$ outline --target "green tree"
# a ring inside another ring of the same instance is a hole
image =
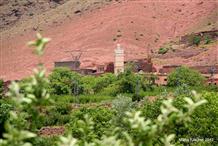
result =
[[[119,87],[119,92],[124,93],[135,93],[137,82],[137,81],[139,77],[131,71],[127,70],[126,71],[118,76],[118,81],[117,83]]]
[[[180,67],[176,69],[174,70],[176,71],[174,71],[169,75],[167,81],[168,79],[168,86],[176,86],[180,85],[185,84],[189,86],[202,86],[205,80],[205,79],[199,72],[194,70],[187,67]]]
[[[70,69],[61,67],[59,68],[55,68],[49,76],[50,86],[50,90],[52,94],[62,95],[63,94],[70,94],[78,91],[80,94],[82,89],[81,90],[80,79],[79,81],[80,76],[79,74],[71,71]]]
[[[208,101],[208,103],[201,106],[197,109],[194,112],[191,117],[192,118],[192,122],[188,127],[189,132],[188,132],[190,136],[195,137],[213,138],[214,140],[214,145],[218,137],[218,99],[218,95],[217,93],[209,92],[211,93],[208,92],[204,93],[201,95]]]
[[[4,86],[3,84],[4,84],[3,80],[0,79],[0,98],[4,97],[3,96]]]
[[[101,76],[96,78],[95,86],[94,87],[94,91],[97,92],[101,91],[102,89],[107,87],[111,84],[116,80],[116,76],[115,75],[111,73],[106,73],[108,74],[104,74]]]
[[[85,76],[84,75],[81,79],[82,86],[83,88],[84,94],[94,94],[94,87],[96,83],[96,77],[89,75]]]
[[[1,101],[0,102],[0,138],[3,138],[3,133],[5,132],[5,128],[4,125],[5,121],[9,119],[10,114],[9,113],[11,109],[12,111],[12,106],[9,104],[5,103]]]

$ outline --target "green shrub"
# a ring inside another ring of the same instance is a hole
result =
[[[86,76],[82,77],[81,81],[83,85],[81,86],[83,86],[84,94],[95,94],[100,92],[105,88],[106,88],[116,80],[116,76],[115,75],[110,73],[105,73],[107,74],[104,74],[100,76],[96,77],[92,76]]]
[[[80,141],[84,142],[85,141],[92,141],[96,138],[100,138],[102,135],[106,134],[107,130],[111,127],[110,119],[111,120],[113,116],[113,111],[109,110],[111,109],[101,108],[95,108],[93,109],[83,108],[79,110],[72,113],[71,116],[71,121],[68,127],[71,131],[73,136],[80,139]],[[91,117],[91,122],[87,117],[86,119],[87,115],[89,117]],[[85,128],[84,129],[82,132],[81,128]],[[84,115],[85,115],[86,115],[85,118]],[[77,127],[82,127],[80,128]]]
[[[194,36],[193,39],[193,44],[198,46],[199,45],[201,41],[201,37],[199,36]]]
[[[211,142],[206,142],[206,141],[199,143],[192,142],[193,145],[198,145],[202,144],[204,146],[208,145],[209,146],[216,144],[216,142],[218,135],[218,123],[216,119],[218,118],[218,94],[214,92],[215,93],[210,92],[206,92],[201,96],[209,102],[205,104],[196,109],[191,116],[189,120],[193,122],[189,122],[185,125],[181,123],[174,123],[174,128],[171,127],[172,131],[171,132],[176,134],[176,141],[178,141],[178,144],[186,145],[189,143],[183,142],[179,142],[179,138],[211,138],[214,140]],[[153,102],[151,102],[145,101],[144,105],[141,110],[143,116],[149,119],[156,119],[159,115],[161,113],[161,109],[160,108],[162,104],[163,99],[161,97]],[[175,98],[173,105],[182,111],[186,111],[185,107],[184,106],[186,102],[182,96],[180,96]]]
[[[8,120],[10,115],[9,114],[10,110],[12,110],[12,105],[9,104],[2,101],[0,101],[0,138],[4,138],[2,137],[4,132],[5,132],[5,128],[4,125],[6,120]]]
[[[52,95],[51,99],[52,98],[54,100],[53,103],[54,104],[58,106],[60,103],[60,105],[63,104],[63,105],[65,104],[67,105],[71,103],[80,103],[78,104],[93,103],[100,102],[108,100],[110,101],[111,100],[115,97],[107,94],[108,95],[100,93],[97,94],[92,95],[88,94],[82,94],[78,96],[66,95]]]
[[[0,78],[0,99],[3,97],[4,85],[3,79],[2,81]]]
[[[93,94],[95,95],[81,95],[75,98],[78,98],[74,100],[76,101],[74,102],[82,104],[87,103],[94,103],[108,100],[112,100],[114,97],[107,95],[97,94]]]
[[[69,103],[60,103],[56,104],[54,109],[53,110],[53,111],[61,114],[61,115],[65,115],[70,113],[71,111],[71,104]]]
[[[211,38],[208,36],[206,36],[205,39],[205,44],[208,44],[212,42]]]
[[[217,140],[218,134],[218,95],[217,93],[209,93],[207,92],[202,95],[208,102],[207,104],[203,105],[200,107],[193,113],[192,118],[193,121],[188,128],[189,130],[189,134],[193,137],[194,137],[213,138]]]
[[[38,136],[40,137],[34,138],[32,139],[31,142],[33,145],[34,146],[57,146],[56,143],[58,140],[59,142],[59,137],[55,136],[51,137],[42,137]]]
[[[218,119],[218,94],[214,92],[206,92],[201,95],[201,96],[209,102],[205,104],[196,109],[191,116],[191,119],[189,120],[193,121],[187,125],[182,127],[178,125],[177,126],[175,129],[178,138],[211,138],[214,140],[211,142],[205,142],[207,141],[201,142],[201,144],[207,146],[205,145],[211,146],[215,144],[217,140],[218,134],[218,123],[216,119]],[[182,104],[183,106],[185,103],[184,97],[177,97],[174,102],[174,105],[177,107],[182,108]],[[195,145],[198,145],[196,142]],[[184,143],[185,145],[188,143]]]
[[[84,94],[94,94],[94,87],[96,84],[96,78],[97,77],[93,76],[87,75],[89,76],[83,76],[81,79],[82,86],[83,88]]]
[[[139,77],[131,71],[130,70],[126,70],[124,73],[120,74],[119,73],[118,80],[116,83],[119,87],[119,93],[135,93],[137,82],[137,80],[141,80],[137,78]]]
[[[147,74],[143,75],[141,77],[141,85],[143,90],[146,91],[153,91],[155,88],[155,81],[157,78],[157,76],[152,74],[153,75]]]
[[[44,118],[43,126],[57,126],[57,125],[61,126],[66,124],[70,122],[70,116],[68,115],[62,115],[62,114],[57,112],[51,111],[52,112],[48,113],[49,114],[45,116],[48,116]],[[39,130],[41,128],[40,126]]]
[[[214,92],[218,92],[218,86],[216,85],[209,85],[203,88],[207,90],[206,91]]]
[[[105,88],[102,89],[101,94],[104,95],[114,96],[115,97],[119,92],[119,85],[116,84],[116,83],[112,83],[114,84],[111,84]]]
[[[70,115],[72,108],[70,103],[63,103],[59,102],[61,103],[56,103],[55,106],[49,107],[46,108],[46,112],[44,113],[43,126],[50,126],[63,125],[69,122],[70,120]]]
[[[117,98],[112,101],[112,107],[115,111],[115,115],[113,119],[113,121],[114,125],[124,127],[124,121],[122,121],[125,116],[126,118],[126,112],[128,112],[133,111],[135,104],[134,106],[134,101],[133,103],[131,98],[126,96],[118,95]]]
[[[175,88],[174,96],[175,94],[176,97],[180,96],[184,96],[191,97],[192,96],[191,89],[187,84],[182,84],[178,86]]]
[[[191,69],[187,67],[180,67],[176,69],[168,76],[167,82],[168,81],[167,85],[172,87],[176,86],[179,86],[183,84],[185,84],[189,86],[202,86],[204,84],[205,78],[197,71]]]
[[[145,94],[143,90],[139,90],[139,93],[138,91],[132,95],[132,101],[138,101],[142,100],[145,96],[143,95]]]
[[[73,95],[51,95],[52,102],[55,104],[62,103],[73,103],[75,100],[75,96]]]
[[[110,73],[107,73],[100,76],[101,77],[96,77],[96,80],[94,88],[93,88],[95,93],[97,93],[102,90],[102,89],[107,87],[111,84],[116,80],[116,76],[114,74]]]
[[[143,106],[141,110],[142,111],[142,115],[149,119],[156,119],[161,112],[160,107],[164,99],[163,98],[159,98],[153,102],[146,100],[145,101]]]
[[[80,94],[82,92],[82,88],[81,86],[80,79],[79,81],[80,75],[77,73],[73,72],[69,69],[68,68],[64,68],[60,67],[62,68],[55,68],[49,76],[50,86],[51,93],[59,95],[64,94]]]
[[[167,53],[169,49],[167,48],[159,48],[158,54],[166,54]]]

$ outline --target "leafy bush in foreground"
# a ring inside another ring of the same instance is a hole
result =
[[[11,109],[12,111],[12,106],[9,104],[5,103],[1,101],[0,102],[0,138],[4,137],[3,136],[3,134],[5,131],[4,123],[7,122],[5,121],[9,119],[10,113],[9,113]]]
[[[124,120],[128,126],[126,130],[119,131],[119,127],[115,127],[111,133],[104,136],[100,139],[96,139],[94,134],[93,125],[94,124],[92,119],[86,116],[85,120],[82,122],[80,122],[81,126],[79,126],[79,129],[82,133],[83,139],[78,139],[72,138],[71,136],[67,137],[61,137],[62,142],[68,146],[67,142],[68,143],[74,143],[74,145],[82,145],[86,144],[87,145],[102,146],[107,145],[111,146],[116,145],[124,146],[129,145],[147,145],[145,146],[160,145],[171,146],[174,139],[176,135],[172,132],[175,124],[183,123],[187,123],[191,114],[197,107],[206,102],[205,100],[201,100],[197,102],[193,102],[190,98],[185,98],[186,103],[184,106],[185,111],[180,110],[176,108],[176,107],[172,105],[172,100],[163,101],[163,103],[161,106],[161,113],[155,120],[146,119],[142,117],[140,112],[127,112],[127,116]],[[87,140],[85,139],[87,136]]]
[[[194,112],[191,116],[193,122],[188,126],[189,134],[189,136],[194,137],[209,138],[213,138],[214,140],[214,145],[218,140],[218,118],[218,97],[217,93],[209,93],[207,92],[202,95],[208,102],[208,103],[203,105],[194,111]]]

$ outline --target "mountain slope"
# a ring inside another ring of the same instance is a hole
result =
[[[43,23],[40,26],[43,35],[51,37],[54,40],[49,44],[44,56],[40,60],[44,62],[49,71],[54,67],[54,61],[63,60],[71,60],[71,55],[65,51],[80,50],[84,52],[81,58],[82,66],[96,66],[94,65],[113,61],[114,49],[119,42],[125,49],[125,59],[145,58],[150,50],[154,52],[165,43],[178,37],[207,27],[210,22],[209,29],[217,29],[217,9],[217,1],[203,1],[197,0],[191,1],[160,1],[138,0],[112,1],[108,6],[104,3],[99,6],[76,15],[72,15],[75,11],[75,9],[70,8],[69,5],[74,0],[70,0],[53,10],[38,16],[38,20],[36,23],[30,22],[18,26],[5,31],[2,33],[1,54],[0,76],[5,79],[19,79],[30,74],[32,69],[37,64],[38,59],[33,56],[31,50],[24,44],[29,40],[33,39],[35,32],[31,27],[35,24],[41,24],[41,20],[45,20],[49,23]],[[66,17],[63,17],[62,13],[67,13],[70,15]],[[17,34],[13,32],[18,29],[20,29]],[[50,23],[55,19],[57,23]],[[19,28],[23,28],[26,27],[25,31]],[[61,13],[60,16],[56,13]]]

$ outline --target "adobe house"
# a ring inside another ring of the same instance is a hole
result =
[[[198,71],[202,74],[213,74],[211,73],[216,74],[218,73],[218,66],[217,65],[215,66],[191,66],[190,68]]]
[[[79,71],[80,74],[85,75],[93,75],[96,71],[96,70],[89,68],[81,68]]]
[[[139,59],[135,60],[129,61],[124,61],[124,67],[125,69],[125,65],[129,63],[133,63],[135,65],[133,69],[134,72],[138,72],[142,71],[146,73],[156,72],[156,70],[153,65],[154,64],[150,62],[146,59]],[[106,64],[105,68],[105,72],[108,73],[114,73],[114,64],[115,63],[111,62],[107,64]]]
[[[155,74],[157,77],[156,81],[155,79],[155,84],[159,86],[160,86],[164,85],[163,86],[167,85],[167,80],[168,74],[164,74],[159,73]]]
[[[210,85],[218,85],[218,77],[212,78],[214,77],[211,77],[207,79],[207,84]]]
[[[218,65],[214,66],[192,66],[188,67],[199,72],[207,79],[206,83],[210,85],[211,84],[218,85]],[[172,65],[170,66],[163,66],[156,75],[157,75],[158,78],[156,79],[155,83],[158,85],[167,85],[167,77],[170,73],[176,69],[177,68],[182,66],[176,65]]]
[[[207,82],[206,80],[207,84],[212,85],[210,84],[218,85],[218,65],[213,65],[215,66],[195,66],[189,67],[200,72],[207,80]]]
[[[98,65],[94,67],[91,67],[81,68],[77,71],[81,74],[86,75],[97,75],[95,76],[100,75],[104,73],[105,73],[105,65]]]
[[[97,65],[96,73],[100,74],[105,73],[105,65]]]
[[[155,71],[154,70],[153,64],[148,60],[146,59],[136,59],[138,60],[129,61],[125,61],[124,64],[126,65],[128,63],[133,63],[134,65],[133,71],[135,72],[139,72],[142,71],[148,73]]]
[[[80,70],[80,61],[76,60],[77,61],[58,61],[54,63],[55,65],[55,67],[66,67],[72,70],[72,71],[76,71]]]
[[[160,71],[156,72],[157,78],[155,81],[155,84],[160,85],[158,86],[163,85],[167,85],[167,78],[169,74],[177,68],[181,66],[178,65],[171,65],[167,66],[164,66],[160,69],[158,70]]]
[[[105,68],[105,72],[110,73],[114,73],[114,64],[115,63],[111,62],[107,64]]]
[[[159,71],[160,74],[168,74],[175,70],[177,68],[182,66],[178,65],[170,65],[168,66],[163,66]]]

